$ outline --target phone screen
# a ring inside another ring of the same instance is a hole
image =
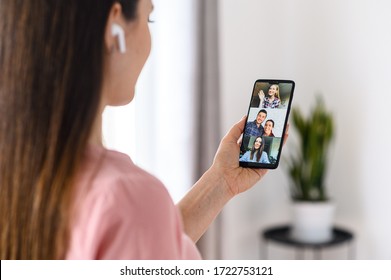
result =
[[[251,97],[240,150],[239,161],[240,166],[247,167],[273,169],[277,168],[279,163],[283,144],[283,136],[285,132],[294,91],[295,83],[290,80],[271,80],[262,79],[255,81]]]

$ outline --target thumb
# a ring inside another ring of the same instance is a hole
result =
[[[224,138],[228,140],[228,141],[232,141],[236,143],[240,137],[243,132],[247,116],[243,116],[242,119],[233,126],[231,128],[228,132]]]

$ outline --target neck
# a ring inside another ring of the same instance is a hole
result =
[[[94,122],[90,136],[88,142],[90,144],[98,145],[99,146],[103,146],[102,135],[102,116],[105,105],[101,105],[97,115]]]

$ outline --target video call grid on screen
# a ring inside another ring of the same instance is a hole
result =
[[[294,81],[272,80],[259,80],[255,82],[250,102],[246,127],[257,119],[257,116],[260,110],[266,110],[267,115],[261,124],[263,128],[268,120],[275,121],[272,130],[273,136],[267,136],[264,134],[254,133],[254,128],[249,135],[245,127],[240,154],[240,161],[247,162],[249,167],[258,167],[273,168],[277,167],[279,159],[279,154],[281,150],[282,138],[284,130],[284,126],[287,119],[294,87]],[[268,106],[271,102],[262,103],[258,93],[262,90],[266,99],[269,94],[269,88],[273,85],[278,85],[279,101],[271,106]],[[264,147],[261,159],[254,157],[250,160],[249,156],[254,146],[254,141],[261,135]],[[261,166],[255,166],[259,164]]]

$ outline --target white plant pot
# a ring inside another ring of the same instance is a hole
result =
[[[332,235],[335,207],[332,202],[294,202],[292,214],[293,218],[291,235],[294,240],[306,243],[320,243],[329,241],[332,239]]]

